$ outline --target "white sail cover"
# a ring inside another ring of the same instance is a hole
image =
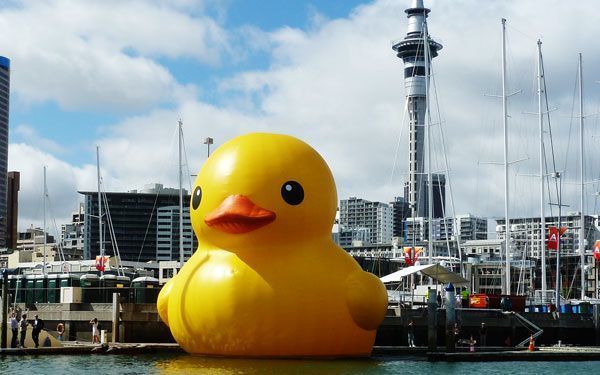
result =
[[[420,265],[407,267],[393,273],[380,278],[383,283],[400,282],[402,278],[418,272],[420,272],[442,283],[465,284],[469,284],[469,281],[460,275],[451,271],[448,269],[438,264],[433,264],[429,265]]]

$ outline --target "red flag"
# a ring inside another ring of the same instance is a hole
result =
[[[550,250],[556,250],[558,249],[559,237],[563,237],[561,236],[566,232],[567,228],[565,227],[561,227],[560,230],[556,227],[550,226],[549,229],[549,233],[547,243],[547,248]]]
[[[413,263],[412,252],[412,248],[410,247],[404,247],[404,254],[405,262],[407,266],[411,266],[415,263]]]
[[[405,263],[409,266],[411,266],[415,264],[419,257],[422,251],[422,247],[415,247],[417,248],[409,247],[404,247],[403,253],[404,252]]]
[[[559,240],[558,228],[554,227],[550,226],[552,227],[549,227],[549,233],[547,243],[547,248],[550,250],[557,250],[558,248],[558,238]]]
[[[596,260],[599,261],[600,261],[600,240],[599,240],[595,243],[593,255]]]
[[[109,256],[96,256],[95,266],[97,270],[103,272],[105,269],[109,264]]]

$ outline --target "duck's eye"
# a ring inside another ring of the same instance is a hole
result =
[[[198,209],[199,206],[202,198],[202,191],[200,186],[197,186],[194,191],[193,193],[192,200],[192,206],[194,210]]]
[[[281,194],[283,198],[288,204],[293,205],[298,205],[303,201],[304,197],[304,191],[302,187],[298,182],[294,181],[287,181],[282,185],[281,190]]]

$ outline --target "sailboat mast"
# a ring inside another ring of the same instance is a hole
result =
[[[579,167],[580,171],[580,205],[581,209],[580,216],[579,243],[581,277],[581,299],[585,298],[585,235],[584,196],[585,187],[584,184],[584,127],[583,100],[583,92],[582,69],[582,54],[579,52],[579,98],[580,114],[579,118],[580,132],[580,163]]]
[[[560,309],[560,288],[561,284],[560,263],[561,241],[562,201],[562,188],[561,173],[555,171],[553,174],[558,181],[559,185],[558,202],[558,228],[556,256],[556,266],[555,299],[555,306]]]
[[[183,199],[182,176],[182,123],[181,118],[178,123],[178,150],[179,162],[178,166],[179,178],[179,245],[180,265],[182,268],[184,261],[184,257],[183,234]]]
[[[510,238],[509,205],[509,192],[508,169],[508,146],[507,117],[508,119],[507,110],[506,79],[506,19],[502,18],[502,88],[503,120],[504,142],[504,179],[505,201],[505,273],[505,287],[503,291],[504,294],[511,294],[510,275],[510,255],[509,248]]]
[[[539,162],[540,184],[540,243],[542,275],[541,290],[542,288],[542,303],[545,303],[546,291],[547,287],[546,280],[546,256],[545,239],[546,233],[545,226],[545,210],[544,197],[545,191],[544,180],[545,176],[544,169],[543,119],[542,104],[542,58],[541,47],[542,43],[540,39],[537,41],[538,51],[537,72],[538,74],[538,108],[539,130]]]
[[[46,165],[43,168],[43,229],[42,234],[44,239],[43,240],[43,273],[45,276],[46,272],[47,256],[47,247],[46,224],[46,207],[47,193],[46,170]]]
[[[100,170],[99,155],[99,146],[96,147],[97,155],[97,186],[98,212],[99,234],[99,239],[100,255],[102,264],[104,264],[104,252],[102,216],[102,211],[101,188]],[[103,270],[101,270],[101,275],[103,275]]]
[[[426,136],[427,148],[427,164],[428,162],[427,172],[428,216],[428,264],[432,264],[433,248],[434,250],[432,233],[433,231],[433,184],[431,162],[431,127],[429,104],[429,91],[430,69],[430,60],[429,42],[427,22],[424,16],[423,32],[424,42],[425,83],[425,109],[424,128]]]

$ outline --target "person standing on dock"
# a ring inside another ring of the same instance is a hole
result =
[[[411,347],[416,347],[414,339],[415,335],[414,327],[414,323],[412,319],[411,319],[408,324],[407,330],[408,342],[408,346]]]
[[[19,323],[20,333],[20,341],[19,345],[21,348],[25,348],[25,340],[27,329],[27,325],[26,314],[23,314]]]
[[[454,331],[454,337],[455,343],[457,343],[459,339],[460,333],[460,327],[458,323],[455,323],[453,331]]]
[[[462,292],[461,293],[462,303],[462,307],[464,308],[468,308],[469,306],[469,293],[466,288],[463,288]]]
[[[482,347],[486,346],[487,332],[487,327],[486,327],[484,322],[482,322],[481,325],[479,332],[480,334],[480,343]]]
[[[92,324],[92,344],[98,344],[100,343],[98,325],[98,320],[99,319],[95,318],[90,321],[90,324]]]
[[[39,315],[35,315],[34,318],[35,318],[33,323],[32,324],[33,328],[32,333],[32,338],[34,342],[36,348],[40,347],[39,346],[39,335],[41,331],[44,327],[44,321],[37,316]]]
[[[59,341],[63,341],[64,328],[64,324],[61,322],[59,322],[56,329],[58,335],[58,339]]]
[[[441,293],[439,290],[437,293],[437,300],[438,308],[441,308],[442,306],[442,300],[443,302],[442,298]]]
[[[18,334],[18,329],[19,325],[15,313],[11,313],[10,323],[10,327],[12,332],[11,347],[11,348],[15,348],[17,347],[18,339],[17,340]]]

